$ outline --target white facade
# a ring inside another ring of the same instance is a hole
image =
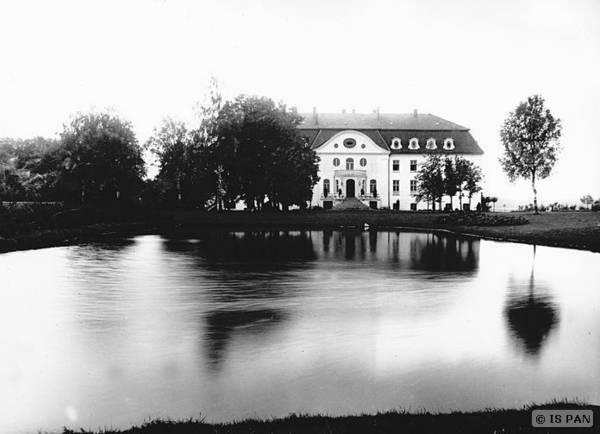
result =
[[[386,208],[404,210],[425,210],[430,205],[425,202],[416,203],[416,174],[429,153],[444,156],[461,156],[479,166],[482,152],[466,128],[431,115],[385,115],[373,114],[372,124],[369,115],[342,115],[342,121],[327,114],[317,116],[313,113],[313,122],[299,128],[312,134],[307,139],[320,158],[319,171],[319,181],[313,191],[311,206],[333,208],[348,197],[355,197],[366,205],[376,208]],[[453,197],[452,208],[459,208],[459,197]],[[451,203],[447,195],[442,202],[442,208]],[[468,196],[464,195],[462,203],[468,204]],[[476,206],[477,200],[470,204],[472,209]],[[356,129],[351,128],[353,123],[357,125]]]

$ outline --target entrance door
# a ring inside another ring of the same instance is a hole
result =
[[[346,181],[346,197],[355,197],[355,181],[351,179]]]

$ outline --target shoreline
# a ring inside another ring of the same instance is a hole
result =
[[[448,233],[487,240],[583,250],[600,253],[600,212],[547,213],[536,215],[526,213],[512,214],[525,217],[531,222],[527,225],[515,226],[465,226],[436,222],[439,218],[449,214],[439,213],[395,212],[379,210],[373,211],[263,213],[252,213],[240,211],[210,212],[176,211],[165,211],[157,213],[152,219],[144,221],[99,223],[72,228],[47,230],[11,238],[0,238],[0,253],[25,250],[56,247],[94,241],[116,236],[131,236],[148,234],[190,236],[200,231],[213,228],[237,230],[244,229],[329,230],[359,229],[378,230],[422,231],[436,233]]]
[[[66,434],[93,434],[100,433],[104,434],[197,433],[237,434],[306,433],[350,434],[357,433],[396,433],[400,432],[421,433],[480,433],[484,434],[516,432],[523,433],[547,432],[542,428],[533,428],[532,416],[533,410],[584,410],[593,413],[593,427],[597,427],[600,419],[600,406],[568,401],[555,401],[549,404],[529,405],[519,409],[488,409],[466,412],[431,413],[426,411],[410,412],[403,410],[397,410],[372,414],[365,414],[341,416],[332,416],[317,414],[291,414],[286,417],[266,419],[251,418],[224,423],[208,423],[201,419],[194,419],[174,421],[169,419],[155,419],[127,429],[72,430],[65,427],[62,432]],[[593,428],[580,427],[568,429],[544,428],[556,432],[591,432]]]

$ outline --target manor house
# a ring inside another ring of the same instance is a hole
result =
[[[337,114],[319,112],[314,108],[312,114],[301,114],[305,119],[298,128],[320,158],[319,181],[313,191],[311,207],[317,205],[327,209],[338,205],[348,197],[373,208],[387,207],[402,210],[414,210],[427,209],[428,203],[414,201],[417,190],[416,174],[421,163],[431,154],[438,154],[463,157],[478,165],[483,152],[467,128],[431,114],[419,114],[416,109],[413,114],[384,114],[375,109],[370,115],[343,111]],[[450,203],[449,198],[444,196],[443,205]],[[453,205],[458,208],[458,198],[454,198]]]

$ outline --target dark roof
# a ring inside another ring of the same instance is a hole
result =
[[[351,113],[317,113],[317,118],[311,113],[300,113],[304,118],[304,122],[298,127],[301,129],[312,129],[316,128],[323,129],[371,129],[384,130],[388,129],[393,130],[403,129],[418,130],[454,130],[456,129],[467,130],[469,129],[431,114],[386,114],[382,114],[373,113],[369,114]]]
[[[430,114],[371,114],[360,114],[352,113],[338,114],[318,113],[316,121],[313,114],[300,114],[306,118],[303,123],[298,127],[311,145],[312,150],[318,148],[341,131],[354,130],[366,135],[381,148],[390,151],[394,154],[453,153],[462,154],[483,154],[483,150],[479,146],[467,128]],[[453,138],[455,148],[450,151],[443,149],[443,143],[446,138]],[[407,149],[410,138],[418,138],[420,147],[418,150]],[[435,138],[437,149],[428,151],[425,147],[428,138]],[[400,138],[402,143],[402,149],[391,149],[392,140],[396,137]]]

